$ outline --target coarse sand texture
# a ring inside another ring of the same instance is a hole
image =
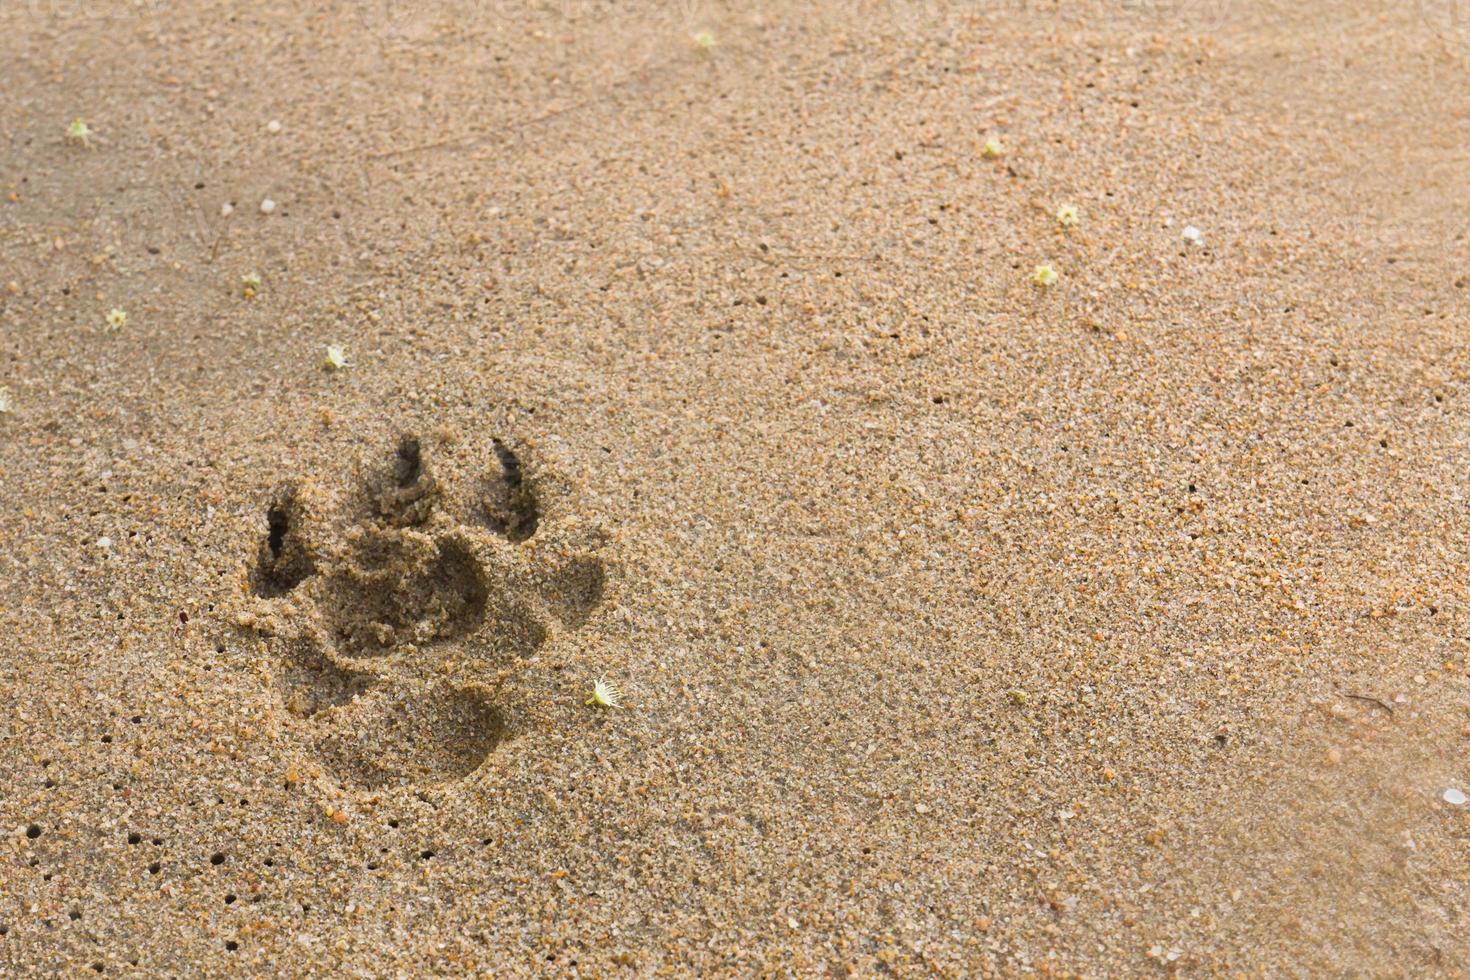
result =
[[[0,977],[1465,977],[1470,959],[1470,0],[676,0],[259,0],[0,3]]]

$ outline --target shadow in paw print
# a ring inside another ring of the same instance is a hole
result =
[[[595,557],[583,555],[569,558],[553,568],[549,577],[550,587],[543,589],[543,597],[551,611],[568,629],[575,629],[582,626],[601,602],[604,594],[606,575],[603,563]]]
[[[513,542],[524,542],[536,533],[539,523],[539,508],[535,497],[525,482],[520,461],[516,454],[496,438],[493,445],[499,468],[488,476],[483,491],[483,518],[488,527]]]
[[[352,657],[378,656],[403,643],[428,644],[455,638],[477,630],[486,616],[487,584],[478,562],[462,543],[452,538],[439,540],[413,531],[368,531],[357,540],[353,553],[329,587],[331,601],[327,610],[338,651]]]
[[[299,531],[303,516],[295,489],[287,487],[277,492],[267,512],[267,537],[260,547],[254,573],[251,578],[252,589],[256,595],[269,598],[283,595],[295,588],[315,572],[314,564]]]
[[[440,683],[419,687],[400,687],[393,691],[377,690],[347,706],[315,743],[320,758],[327,769],[345,783],[369,789],[459,779],[476,770],[505,735],[505,721],[480,689]]]
[[[320,641],[313,633],[293,640],[281,656],[276,681],[286,708],[296,717],[309,718],[327,709],[347,704],[374,685],[371,677],[342,667],[332,661],[324,651]]]

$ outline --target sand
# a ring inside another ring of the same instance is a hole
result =
[[[1203,975],[1463,976],[1470,968],[1470,808],[1442,795],[1470,788],[1469,245],[1470,29],[1457,3],[851,3],[673,4],[35,2],[1,6],[0,413],[0,972],[9,975]],[[586,703],[595,678],[622,688],[621,708]]]

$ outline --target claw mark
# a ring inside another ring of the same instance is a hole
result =
[[[379,514],[390,523],[400,526],[409,526],[423,524],[431,515],[439,489],[438,484],[429,469],[420,441],[416,436],[403,435],[398,444],[391,478],[380,482],[376,495],[376,503]]]
[[[539,510],[537,502],[524,480],[521,463],[517,455],[498,439],[494,439],[493,446],[500,468],[499,472],[491,476],[485,491],[485,508],[486,522],[490,528],[514,542],[525,541],[535,534],[539,523]]]
[[[260,549],[253,581],[253,589],[256,594],[266,598],[279,596],[289,592],[314,573],[314,564],[305,544],[295,530],[301,510],[294,488],[289,487],[280,491],[267,512],[267,537]]]

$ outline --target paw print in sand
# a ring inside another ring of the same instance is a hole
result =
[[[344,785],[362,790],[443,782],[471,774],[510,732],[510,717],[495,695],[498,688],[547,642],[576,630],[600,604],[606,575],[597,551],[604,536],[575,520],[546,520],[518,455],[496,439],[490,473],[472,486],[448,487],[437,479],[420,439],[404,435],[391,461],[342,500],[310,485],[284,487],[275,494],[266,514],[266,534],[255,557],[250,583],[257,600],[241,621],[261,633],[272,656],[272,677],[286,714],[286,726],[307,741],[324,769]]]

